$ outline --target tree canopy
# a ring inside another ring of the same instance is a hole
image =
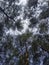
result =
[[[0,65],[49,65],[49,1],[47,0],[0,0]]]

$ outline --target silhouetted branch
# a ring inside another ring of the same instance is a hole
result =
[[[8,14],[4,11],[5,10],[0,7],[0,10],[10,19],[14,21],[16,21],[14,19],[7,15]]]

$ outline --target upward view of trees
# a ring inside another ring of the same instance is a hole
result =
[[[49,65],[49,1],[47,0],[0,0],[0,65]]]

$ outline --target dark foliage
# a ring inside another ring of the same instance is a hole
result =
[[[29,0],[28,2],[28,6],[29,8],[33,6],[34,8],[37,7],[38,0],[30,0],[32,1]]]
[[[38,22],[38,20],[37,19],[33,17],[33,18],[30,19],[30,23],[32,23],[28,26],[30,27],[34,27]]]
[[[3,25],[4,27],[3,23],[0,23],[0,39],[3,35]]]
[[[47,9],[42,11],[39,17],[41,19],[45,19],[45,18],[49,17],[49,8],[47,8]]]

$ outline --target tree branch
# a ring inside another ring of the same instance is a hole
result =
[[[16,21],[14,19],[7,15],[8,14],[4,11],[5,10],[0,7],[0,11],[1,11],[10,19],[14,21]]]

